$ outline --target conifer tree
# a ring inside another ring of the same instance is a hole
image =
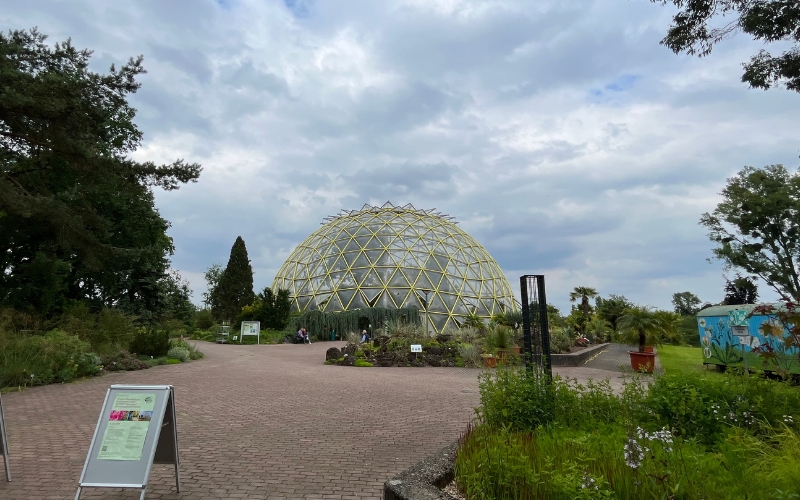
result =
[[[228,263],[220,278],[218,285],[214,288],[212,302],[216,306],[212,311],[216,318],[222,320],[235,320],[244,306],[252,304],[254,298],[253,285],[253,272],[248,256],[245,243],[240,235],[232,246]]]

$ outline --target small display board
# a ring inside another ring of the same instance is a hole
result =
[[[4,463],[7,481],[11,482],[10,466],[9,461],[8,444],[5,425],[4,420],[4,415],[2,405],[2,400],[0,396],[0,454],[2,454]]]
[[[749,337],[750,333],[749,332],[749,326],[731,326],[731,332],[734,336],[743,337]]]
[[[75,500],[79,500],[82,488],[91,487],[124,488],[141,488],[140,500],[144,499],[149,476],[153,463],[175,464],[176,488],[180,492],[178,445],[173,387],[168,385],[155,386],[113,385],[108,390],[105,399],[80,479]]]
[[[244,336],[257,336],[257,343],[260,344],[260,321],[243,321],[241,325],[241,335],[240,344]]]
[[[422,345],[420,344],[412,344],[411,347],[411,352],[414,353],[421,353],[422,351]]]

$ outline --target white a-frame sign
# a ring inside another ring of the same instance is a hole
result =
[[[7,438],[2,405],[2,400],[0,397],[0,452],[3,456],[4,463],[6,476],[7,481],[11,481],[10,467],[9,462],[8,443]]]
[[[80,479],[75,500],[79,500],[82,489],[89,487],[132,488],[141,489],[140,500],[144,499],[152,463],[175,464],[176,488],[180,493],[178,442],[173,387],[168,385],[156,386],[112,385],[108,390]]]

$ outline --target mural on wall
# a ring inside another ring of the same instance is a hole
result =
[[[716,306],[699,312],[697,318],[704,363],[731,366],[742,366],[746,363],[749,368],[788,373],[800,374],[799,352],[797,348],[788,346],[785,340],[788,334],[772,315],[751,314],[756,305],[741,305],[737,306]],[[761,328],[767,324],[770,328]]]

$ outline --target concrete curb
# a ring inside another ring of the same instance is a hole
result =
[[[454,497],[441,490],[454,479],[454,461],[458,443],[456,442],[442,449],[435,454],[421,461],[390,479],[384,483],[383,500],[454,500]]]
[[[589,347],[576,353],[568,354],[552,354],[551,357],[552,366],[581,366],[591,357],[606,349],[609,345],[608,343],[604,343]]]

